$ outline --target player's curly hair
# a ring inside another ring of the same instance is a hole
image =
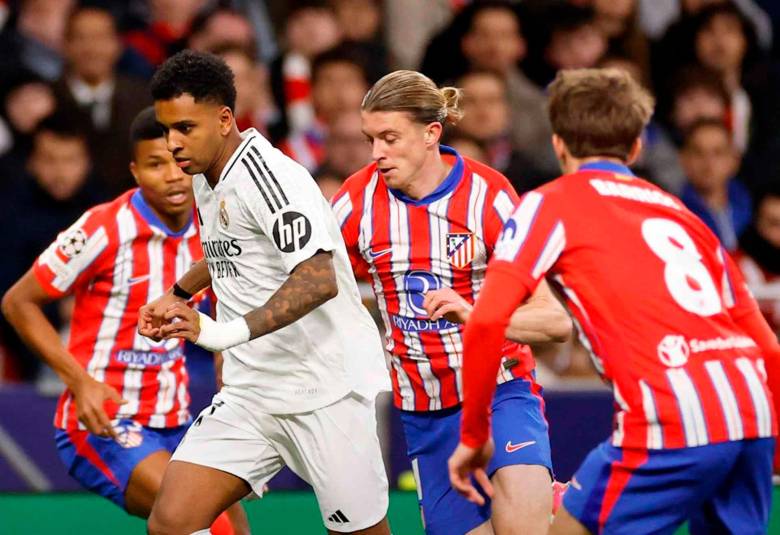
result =
[[[224,60],[212,54],[188,50],[184,50],[172,56],[161,65],[153,76],[151,83],[151,92],[154,100],[169,100],[185,94],[191,94],[195,101],[206,101],[227,106],[233,111],[235,107],[236,93],[233,73]]]

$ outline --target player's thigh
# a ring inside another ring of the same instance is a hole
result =
[[[377,434],[374,402],[353,394],[330,405],[306,414],[276,417],[280,436],[271,438],[288,466],[314,487],[326,529],[336,532],[358,532],[380,524],[386,515],[388,507],[388,484]]]
[[[72,431],[58,430],[56,434],[57,450],[71,476],[78,481],[87,489],[107,498],[132,514],[147,518],[149,509],[126,503],[126,496],[133,474],[138,466],[151,456],[160,451],[166,452],[167,447],[163,435],[168,430],[162,431],[144,427],[131,420],[121,420],[113,425],[118,438],[102,437],[78,430]]]
[[[494,531],[502,534],[525,533],[547,533],[552,507],[552,462],[547,423],[545,419],[541,394],[532,381],[523,378],[501,384],[497,389],[492,409],[492,433],[496,448],[488,468],[495,490],[491,518]],[[516,520],[522,516],[522,523]]]
[[[407,445],[407,453],[411,462],[416,484],[422,522],[428,535],[476,534],[488,535],[493,532],[490,523],[490,501],[481,506],[471,503],[453,489],[449,481],[447,460],[458,444],[460,424],[460,409],[457,407],[433,412],[400,412]]]
[[[252,490],[262,497],[264,484],[284,466],[278,453],[261,433],[257,424],[258,416],[236,404],[216,396],[211,406],[203,410],[189,429],[174,453],[166,471],[157,500],[154,505],[150,519],[150,530],[154,533],[186,533],[207,528],[222,511]]]
[[[741,450],[731,470],[712,497],[691,517],[689,531],[694,535],[701,535],[713,533],[738,533],[746,535],[759,535],[767,532],[772,499],[772,482],[771,477],[774,452],[774,438],[758,439],[741,441]]]
[[[589,535],[591,532],[582,524],[567,510],[565,506],[561,506],[554,518],[553,522],[548,533],[551,535]]]
[[[166,450],[158,450],[148,456],[138,463],[131,473],[125,494],[125,502],[127,511],[131,514],[144,518],[148,517],[160,488],[166,468],[172,454]]]
[[[536,465],[510,465],[498,469],[491,478],[494,488],[491,511],[491,522],[495,532],[504,535],[514,534],[543,535],[548,532],[552,507],[552,496],[551,477],[547,467]]]
[[[209,528],[220,513],[251,492],[248,483],[235,475],[213,468],[187,462],[173,460],[169,463],[149,520],[148,528],[151,535],[187,535],[196,531]]]

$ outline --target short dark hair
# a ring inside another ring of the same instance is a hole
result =
[[[151,80],[151,92],[154,100],[169,100],[185,94],[190,94],[196,102],[205,101],[227,106],[233,111],[235,107],[236,94],[233,72],[222,59],[210,53],[198,52],[187,49],[177,53],[164,62],[158,69]]]
[[[704,117],[696,120],[685,130],[685,134],[683,147],[687,147],[696,133],[703,128],[715,128],[721,130],[725,135],[732,145],[731,133],[725,122],[721,119],[709,117]]]
[[[77,139],[87,143],[87,132],[80,117],[73,113],[61,110],[56,110],[49,115],[43,118],[36,126],[33,133],[33,138],[44,132],[51,133],[60,138]]]
[[[131,124],[129,134],[131,146],[131,151],[134,153],[137,144],[141,141],[163,138],[165,134],[162,125],[157,121],[154,108],[155,107],[149,106],[137,114]]]
[[[310,71],[311,82],[315,83],[323,68],[329,65],[341,63],[346,63],[355,66],[360,72],[367,86],[371,85],[376,81],[369,73],[369,65],[370,61],[367,50],[357,43],[343,42],[315,56],[312,61]]]

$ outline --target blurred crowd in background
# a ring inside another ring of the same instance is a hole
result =
[[[136,113],[151,103],[147,83],[158,65],[185,47],[217,54],[233,69],[238,92],[235,113],[240,130],[253,126],[312,173],[327,198],[335,192],[345,178],[371,161],[371,150],[362,133],[359,105],[370,85],[387,72],[400,68],[420,70],[438,83],[464,88],[465,118],[445,131],[445,143],[504,172],[520,194],[558,176],[545,109],[545,87],[562,68],[613,67],[628,71],[655,94],[658,110],[644,134],[644,154],[634,167],[635,172],[680,197],[716,233],[735,256],[771,325],[780,332],[780,4],[775,0],[323,0],[0,0],[0,231],[4,235],[0,271],[0,295],[28,269],[38,254],[85,210],[135,185],[129,170],[128,127]],[[544,386],[599,384],[584,349],[575,342],[539,351],[540,379]],[[0,319],[0,382],[34,381],[46,376],[39,363]],[[67,301],[48,312],[66,333],[69,313]]]

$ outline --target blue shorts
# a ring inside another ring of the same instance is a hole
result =
[[[464,534],[490,519],[490,500],[480,507],[468,501],[457,493],[450,485],[447,463],[448,459],[459,443],[461,411],[460,406],[439,411],[425,412],[402,411],[401,415],[408,451],[416,480],[423,524],[428,535],[453,535]],[[498,385],[492,407],[492,433],[496,448],[488,468],[490,477],[501,467],[524,464],[545,466],[552,474],[552,466],[547,422],[544,416],[544,403],[541,396],[542,388],[522,378]]]
[[[131,475],[134,469],[140,462],[153,453],[160,450],[174,451],[184,435],[189,425],[161,429],[145,427],[130,420],[121,420],[113,426],[119,435],[119,440],[97,436],[86,431],[66,431],[58,428],[55,433],[55,440],[58,453],[69,474],[85,488],[107,498],[125,510],[125,492]]]
[[[591,452],[573,477],[563,500],[566,509],[593,533],[626,534],[636,535],[673,533],[686,520],[690,520],[690,531],[693,535],[709,533],[733,533],[742,535],[763,534],[767,533],[772,491],[772,462],[775,442],[773,438],[718,443],[696,447],[661,450],[642,450],[615,447],[605,441]]]

